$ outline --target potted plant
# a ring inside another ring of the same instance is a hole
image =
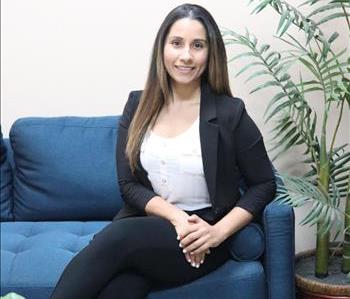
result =
[[[339,125],[344,121],[344,115],[349,115],[350,99],[350,59],[348,49],[337,51],[334,43],[337,39],[348,40],[350,32],[350,22],[349,18],[350,0],[323,1],[311,0],[306,1],[297,8],[282,0],[249,0],[257,4],[252,13],[259,13],[268,7],[280,15],[276,38],[287,46],[287,51],[274,51],[268,43],[261,44],[254,35],[246,31],[245,36],[228,29],[223,29],[222,34],[227,45],[239,45],[248,50],[233,57],[230,61],[249,57],[249,61],[236,75],[240,75],[247,72],[251,73],[246,82],[257,78],[265,80],[250,92],[253,93],[270,87],[276,92],[269,102],[264,115],[266,122],[274,121],[272,139],[275,144],[271,150],[276,151],[273,160],[294,146],[305,146],[305,161],[310,170],[301,177],[281,175],[284,186],[277,186],[277,201],[299,207],[308,203],[311,208],[301,224],[317,225],[315,251],[298,254],[296,260],[296,278],[301,298],[350,298],[350,230],[350,154],[348,144],[339,145],[337,142]],[[345,22],[347,29],[345,37],[336,32],[326,35],[323,31],[323,27],[336,18]],[[299,66],[307,73],[292,79],[290,68]],[[304,37],[303,41],[296,39],[290,32],[293,27],[297,27]],[[310,103],[310,95],[316,97],[318,107],[323,108],[321,113],[317,113]],[[342,241],[334,246],[330,239],[331,228],[336,232],[334,240],[342,234]],[[329,130],[330,114],[336,115],[336,124],[333,130]],[[307,262],[313,263],[314,267],[308,276],[303,268]],[[310,12],[306,16],[300,9],[307,8]],[[335,282],[331,283],[326,280],[335,275]]]

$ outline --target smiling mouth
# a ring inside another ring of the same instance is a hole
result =
[[[179,66],[175,66],[176,69],[183,73],[187,73],[192,71],[195,67],[189,67]]]

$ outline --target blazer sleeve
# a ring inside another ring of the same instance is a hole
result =
[[[128,159],[125,153],[128,131],[132,118],[136,110],[141,92],[133,91],[130,94],[119,122],[117,142],[116,158],[117,164],[117,171],[118,181],[122,198],[125,203],[143,212],[148,201],[158,194],[141,184],[136,176],[132,174]]]
[[[255,217],[259,216],[259,215],[267,204],[273,199],[276,191],[276,186],[275,177],[270,160],[267,154],[261,133],[253,120],[249,117],[242,101],[241,111],[239,120],[235,130],[236,156],[236,162],[247,186],[247,189],[235,205],[248,211]]]

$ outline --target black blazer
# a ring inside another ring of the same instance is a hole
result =
[[[211,212],[214,223],[230,211],[233,207],[238,206],[250,212],[254,217],[258,216],[263,209],[274,197],[276,186],[271,163],[267,155],[260,131],[248,115],[245,109],[244,103],[241,99],[214,93],[207,83],[201,83],[200,117],[200,138],[204,173],[212,205]],[[145,215],[145,206],[150,199],[157,195],[148,179],[146,170],[143,168],[139,158],[135,175],[132,175],[125,153],[128,129],[139,102],[141,91],[134,91],[130,94],[119,123],[117,146],[117,163],[118,181],[122,197],[125,203],[124,207],[119,211],[114,220],[130,216]],[[239,179],[242,175],[247,186],[246,192],[241,196],[239,189]]]

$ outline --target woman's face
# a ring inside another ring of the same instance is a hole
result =
[[[207,66],[208,52],[208,43],[204,26],[198,21],[187,18],[183,18],[176,21],[171,27],[165,41],[164,50],[164,64],[173,84],[178,85],[194,85],[199,84],[201,76]]]

